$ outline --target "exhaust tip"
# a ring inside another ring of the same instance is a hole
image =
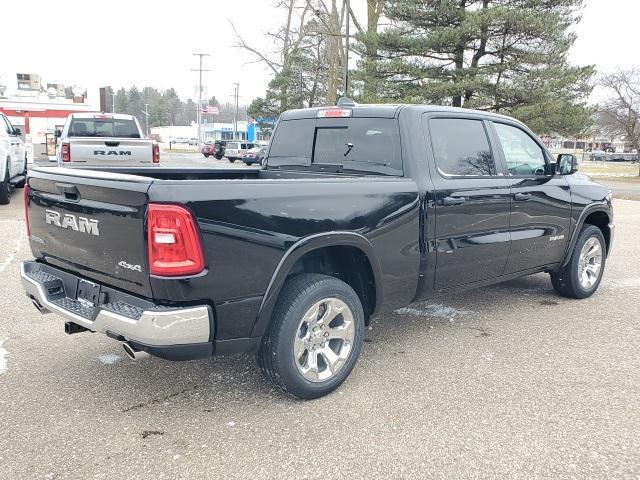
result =
[[[149,357],[148,353],[138,349],[128,342],[123,342],[123,348],[126,354],[130,359],[134,360],[138,360]]]

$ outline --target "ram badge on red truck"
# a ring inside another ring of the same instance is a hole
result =
[[[143,166],[159,166],[160,158],[159,145],[155,141],[145,138],[136,118],[131,115],[115,114],[75,113],[69,115],[62,131],[57,132],[57,161],[59,166],[81,168],[89,166],[108,167]]]
[[[123,343],[128,354],[134,358],[146,353],[176,361],[237,352],[255,352],[264,376],[282,390],[303,398],[314,398],[331,392],[350,374],[363,346],[365,326],[370,319],[441,291],[448,292],[496,283],[528,274],[547,272],[558,295],[585,299],[597,290],[613,240],[613,216],[610,191],[576,172],[576,157],[565,154],[554,160],[541,142],[522,123],[505,116],[471,110],[419,105],[366,106],[343,100],[335,107],[294,110],[280,115],[262,169],[92,169],[35,168],[29,178],[25,201],[33,260],[22,263],[22,279],[27,294],[40,312],[55,312],[66,320],[66,332],[97,331]]]

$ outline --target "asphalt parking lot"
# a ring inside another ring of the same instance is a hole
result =
[[[616,241],[600,289],[593,297],[580,301],[557,297],[544,273],[462,294],[440,296],[375,320],[367,336],[362,356],[352,375],[339,390],[325,398],[306,402],[283,396],[263,381],[251,356],[220,357],[177,364],[153,358],[137,362],[127,359],[118,343],[100,334],[64,335],[62,320],[54,315],[41,316],[24,296],[19,280],[19,262],[30,257],[23,219],[23,207],[19,190],[9,206],[0,207],[0,479],[125,478],[183,479],[192,478],[481,478],[636,479],[640,477],[640,264],[637,241],[640,236],[640,202],[616,200]]]

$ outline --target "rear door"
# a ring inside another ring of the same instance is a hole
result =
[[[436,270],[434,288],[441,289],[458,286],[502,275],[507,261],[510,247],[509,218],[510,214],[510,190],[508,182],[502,173],[502,169],[489,140],[488,123],[478,116],[448,115],[431,115],[424,116],[423,124],[427,130],[432,154],[430,160],[431,178],[435,186],[436,236]]]
[[[9,158],[8,166],[9,176],[13,177],[21,172],[22,168],[21,143],[21,141],[17,135],[15,135],[15,131],[8,118],[3,115],[0,118],[0,128],[6,133],[7,151]]]
[[[510,186],[511,194],[511,212],[510,217],[512,246],[505,273],[513,273],[545,265],[559,262],[563,259],[570,236],[571,199],[570,188],[565,177],[561,175],[555,175],[555,168],[544,148],[532,134],[516,123],[505,121],[491,121],[497,144],[496,151],[497,155],[504,159],[505,174]]]
[[[43,258],[52,265],[78,272],[89,279],[151,297],[144,225],[148,190],[152,180],[144,177],[112,174],[105,172],[79,171],[55,167],[31,170],[29,177],[29,190],[28,213],[31,247],[36,258]]]

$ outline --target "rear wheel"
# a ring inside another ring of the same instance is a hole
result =
[[[5,174],[4,179],[0,184],[0,204],[10,204],[10,198],[11,188],[9,176],[9,171],[7,166]],[[7,159],[7,165],[8,165],[9,159]]]
[[[552,284],[557,293],[566,297],[581,299],[591,296],[598,288],[604,271],[606,260],[606,242],[600,229],[593,225],[584,225],[576,242],[569,261],[566,266],[557,271],[550,274]]]
[[[210,156],[207,154],[203,154],[205,158],[208,158]]]
[[[257,355],[257,362],[264,376],[279,389],[300,398],[309,399],[321,397],[336,389],[348,376],[356,363],[362,347],[364,334],[364,314],[359,297],[349,285],[334,277],[317,274],[302,274],[294,277],[285,284],[274,311],[268,332],[264,335],[261,347]]]
[[[229,160],[228,158],[229,162],[234,163],[235,161],[235,159],[229,158]]]

